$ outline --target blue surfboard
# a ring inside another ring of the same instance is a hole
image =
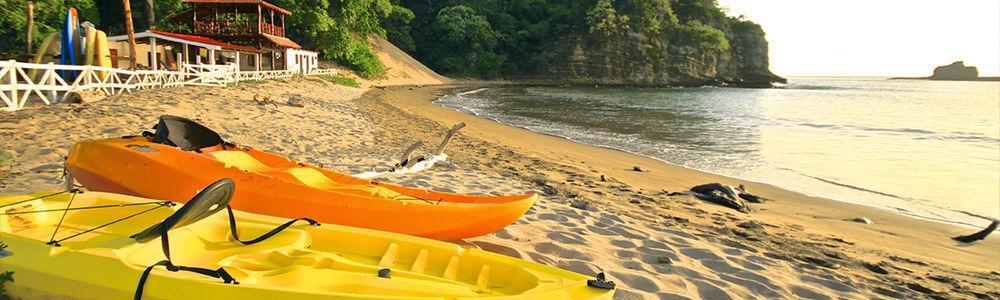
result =
[[[60,63],[64,65],[77,65],[77,58],[80,51],[79,22],[76,9],[74,8],[69,8],[64,21],[63,31],[61,37],[61,52]],[[68,83],[76,78],[77,74],[77,71],[63,70],[65,71],[61,71],[62,75],[67,82]]]

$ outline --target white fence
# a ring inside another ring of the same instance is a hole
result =
[[[29,99],[36,99],[48,104],[64,101],[71,92],[98,91],[106,95],[129,93],[137,90],[177,86],[221,86],[248,80],[263,80],[292,77],[298,75],[315,75],[338,74],[338,69],[313,70],[306,74],[292,70],[264,71],[239,71],[236,65],[183,65],[180,71],[171,71],[127,70],[107,67],[25,63],[12,61],[0,61],[0,98],[7,107],[0,107],[0,110],[11,111],[22,109]]]

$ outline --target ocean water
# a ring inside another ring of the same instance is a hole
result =
[[[589,144],[614,148],[713,173],[771,184],[811,195],[887,209],[927,219],[978,226],[988,223],[978,216],[1000,218],[1000,82],[951,82],[858,78],[791,78],[788,85],[776,89],[702,88],[629,88],[512,86],[485,88],[448,95],[434,101],[441,105],[513,125]]]

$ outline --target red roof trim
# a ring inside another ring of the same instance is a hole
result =
[[[298,44],[291,40],[286,38],[262,33],[261,35],[263,36],[276,45],[282,47],[297,49],[303,48]]]
[[[194,42],[213,45],[228,49],[251,52],[264,52],[263,50],[253,47],[237,45],[218,41],[207,37],[175,33],[156,30],[148,30],[150,33]]]

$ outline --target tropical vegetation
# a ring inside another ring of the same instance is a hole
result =
[[[580,33],[602,35],[611,43],[631,33],[658,36],[674,45],[706,52],[728,50],[729,42],[721,29],[749,22],[743,19],[727,17],[715,0],[359,0],[269,0],[274,4],[294,10],[286,25],[287,35],[307,48],[318,50],[323,58],[335,61],[353,69],[362,77],[376,77],[386,69],[373,52],[368,36],[381,35],[436,70],[452,76],[485,78],[513,76],[530,73],[544,60],[547,47],[559,47],[560,37]],[[35,24],[32,37],[36,44],[60,25],[67,6],[76,7],[82,18],[113,34],[124,32],[122,0],[35,0]],[[26,0],[0,0],[0,52],[12,53],[23,50]],[[153,25],[169,29],[172,25],[162,17],[183,9],[182,0],[132,0],[131,4],[136,30],[143,30]]]

